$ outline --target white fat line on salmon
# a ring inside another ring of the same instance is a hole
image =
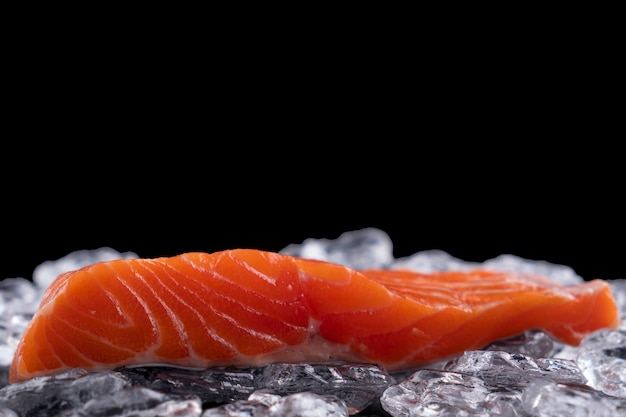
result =
[[[283,346],[285,345],[285,342],[275,338],[269,334],[256,331],[246,326],[242,326],[237,320],[223,312],[216,309],[211,305],[209,305],[209,309],[211,309],[217,316],[222,318],[230,323],[235,327],[240,329],[245,332],[257,338],[263,339]],[[241,353],[236,349],[234,350],[239,353]]]
[[[293,290],[294,296],[293,300],[287,301],[271,298],[264,294],[249,288],[242,287],[241,282],[234,281],[227,276],[219,273],[213,269],[208,269],[201,266],[186,258],[182,258],[185,263],[195,269],[203,272],[211,276],[211,279],[220,280],[230,284],[238,288],[241,292],[253,295],[262,299],[266,302],[282,306],[300,302],[301,296],[294,291]],[[167,263],[166,266],[180,273],[184,272],[179,271]],[[194,276],[185,275],[197,282]]]
[[[69,364],[65,363],[57,351],[61,346],[49,338],[48,333],[51,333],[56,339],[61,341],[64,345],[64,348],[72,351],[76,355],[80,357],[91,365],[95,364],[96,362],[88,358],[83,354],[76,349],[67,339],[59,334],[59,332],[55,332],[53,329],[46,327],[43,330],[43,336],[47,343],[42,343],[44,341],[37,341],[41,343],[49,348],[58,362],[66,366],[61,368],[67,367],[68,369],[71,368]],[[72,324],[66,323],[70,326]]]
[[[346,273],[342,280],[327,279],[325,276],[320,277],[302,269],[298,268],[298,277],[301,282],[310,281],[314,280],[315,281],[324,283],[326,285],[331,285],[339,288],[351,285],[356,276],[360,280],[364,280],[372,282],[391,295],[395,293],[385,286],[360,272],[344,265],[335,265],[335,271],[342,270]]]
[[[223,338],[209,325],[202,314],[195,308],[185,301],[185,299],[176,294],[171,288],[163,283],[159,277],[159,281],[169,293],[193,314],[201,323],[206,334],[207,334],[215,340],[228,348],[234,352],[238,352],[234,345]],[[201,356],[194,350],[193,345],[188,338],[184,323],[180,322],[185,335],[185,339],[188,343],[188,348],[190,352],[190,356],[197,358],[201,358]],[[200,302],[205,303],[206,301],[197,294],[189,289],[188,287],[182,286],[183,289],[187,291],[189,295]],[[162,266],[162,271],[168,275],[172,280],[177,281],[172,275],[167,272],[168,268],[175,271],[177,270],[167,264],[160,263],[159,266]],[[156,350],[157,346],[153,346],[151,350]]]
[[[214,292],[225,300],[229,301],[235,306],[261,319],[261,317],[270,319],[276,322],[280,322],[287,327],[294,330],[302,329],[306,326],[298,326],[287,322],[282,318],[283,316],[279,314],[270,314],[254,309],[247,304],[240,300],[227,295],[217,291]],[[225,312],[221,312],[222,316],[226,317],[227,315]],[[232,316],[227,316],[233,318],[231,320],[237,321]],[[238,326],[241,328],[246,328],[242,326]]]
[[[191,346],[188,339],[187,334],[184,330],[184,326],[178,315],[176,315],[170,307],[167,301],[162,298],[155,290],[151,284],[147,282],[143,275],[130,263],[129,267],[136,278],[142,282],[148,290],[152,293],[153,297],[157,300],[165,311],[173,326],[180,340],[184,342],[184,346],[190,347]],[[169,289],[162,281],[159,274],[148,268],[146,264],[150,263],[150,266],[155,267],[156,263],[148,260],[144,263],[136,264],[148,271],[157,284],[166,290],[170,294],[182,302],[181,298]],[[163,342],[161,327],[160,325],[156,329],[158,336],[157,346],[162,346]],[[165,322],[163,325],[166,326]]]
[[[242,292],[256,296],[263,300],[267,302],[271,303],[275,305],[288,305],[295,302],[298,302],[300,296],[294,292],[294,299],[290,301],[286,301],[268,297],[268,295],[253,290],[249,288],[242,287],[240,283],[229,279],[228,277],[219,273],[215,271],[211,271],[212,277],[229,283],[239,288]]]
[[[276,287],[276,279],[261,272],[255,268],[254,268],[248,263],[240,258],[234,257],[232,252],[229,252],[228,255],[235,263],[241,266],[246,270],[270,284]],[[264,256],[265,260],[269,256]]]
[[[58,320],[64,322],[68,326],[74,329],[86,337],[90,338],[102,344],[124,352],[128,352],[132,355],[135,355],[135,351],[131,349],[122,347],[101,336],[101,335],[86,331],[82,328],[75,325],[69,322],[65,319],[61,317],[57,317]],[[76,345],[69,342],[68,341],[68,345],[74,346]],[[58,332],[54,333],[58,336],[59,334]],[[59,336],[59,338],[66,339],[60,336]]]
[[[201,263],[194,262],[190,257],[189,254],[182,254],[184,255],[179,255],[178,259],[183,263],[189,266],[193,269],[200,272],[205,273],[213,273],[214,270],[206,267]],[[177,269],[166,260],[163,264],[177,271],[177,272],[184,273]],[[210,255],[206,255],[200,254],[201,257],[210,259]],[[213,265],[212,261],[209,265]],[[189,274],[184,274],[187,275]]]
[[[278,300],[274,300],[267,297],[249,288],[242,287],[240,282],[235,281],[224,275],[219,273],[213,268],[207,268],[203,265],[195,262],[187,257],[183,256],[181,259],[184,263],[196,270],[204,273],[210,275],[212,279],[220,279],[225,282],[229,283],[236,286],[242,290],[253,294],[257,294],[266,298],[270,301],[275,302],[281,302]],[[220,253],[218,259],[228,255],[225,253]]]
[[[278,320],[286,326],[292,329],[299,329],[303,326],[298,326],[284,321],[280,314],[270,314],[267,312],[261,312],[254,309],[240,299],[229,296],[220,291],[211,288],[206,290],[235,304],[246,311],[256,315],[266,317],[274,320]],[[243,288],[237,283],[230,280],[226,277],[213,271],[210,271],[212,278],[217,278],[240,288],[242,292],[256,296],[264,302],[270,303],[274,305],[290,307],[302,302],[302,297],[298,296],[292,301],[286,302],[270,298],[260,293]],[[202,297],[187,286],[183,285],[167,272],[168,269],[179,273],[182,273],[168,264],[159,263],[158,265],[173,281],[177,283],[177,287],[185,290],[189,297],[193,298],[204,304],[208,301]],[[174,294],[168,285],[166,289],[171,292],[181,303],[185,303],[181,298]],[[232,347],[229,343],[228,347]]]
[[[125,324],[126,325],[122,326],[116,323],[117,327],[131,327],[132,324],[128,317],[121,308],[118,298],[113,295],[107,288],[102,285],[99,278],[99,274],[93,273],[91,269],[86,273],[90,275],[91,281],[93,283],[99,287],[111,302],[115,308],[119,316],[125,320]],[[92,315],[95,311],[92,310]]]
[[[215,265],[219,263],[224,257],[228,257],[233,260],[236,264],[241,266],[245,269],[269,284],[276,286],[276,280],[268,275],[264,274],[251,266],[247,263],[238,258],[233,257],[232,252],[221,252],[217,254],[215,261],[210,264]],[[180,259],[188,265],[197,270],[211,275],[217,277],[224,279],[224,281],[240,286],[241,284],[228,278],[228,277],[218,273],[214,268],[207,268],[203,265],[197,263],[185,256]],[[247,288],[246,291],[255,292]]]
[[[303,302],[303,294],[298,295],[291,301],[283,301],[270,298],[263,294],[242,287],[237,283],[230,280],[226,277],[214,271],[211,271],[212,277],[217,278],[236,286],[241,289],[242,293],[255,296],[265,303],[265,302],[273,304],[271,305],[290,307]],[[298,326],[288,323],[282,319],[281,314],[270,314],[267,312],[261,312],[252,308],[241,299],[232,297],[222,292],[212,288],[210,291],[226,300],[230,301],[246,311],[247,311],[256,315],[265,317],[282,322],[287,326],[294,329],[302,328],[304,326]],[[189,294],[199,300],[199,301],[206,302],[206,300],[201,298],[196,293],[189,290]]]
[[[150,313],[151,311],[149,307],[146,303],[126,281],[126,280],[121,278],[112,267],[110,263],[103,263],[112,273],[113,278],[122,284],[132,296],[134,296],[138,303],[143,307],[143,311],[145,315],[150,322],[153,329],[157,328],[155,320]],[[126,314],[132,326],[133,325],[137,325],[133,322],[133,318]]]

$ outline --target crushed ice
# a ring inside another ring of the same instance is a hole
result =
[[[214,368],[198,371],[159,367],[122,368],[109,372],[88,372],[78,369],[52,377],[44,377],[9,385],[7,379],[9,365],[16,347],[47,286],[61,273],[101,261],[139,256],[131,252],[120,253],[111,248],[73,252],[58,260],[44,262],[35,269],[32,282],[20,277],[0,280],[0,416],[120,416],[178,416],[189,417],[234,416],[258,417],[291,416],[309,417],[326,416],[490,416],[528,417],[535,416],[626,416],[626,279],[608,281],[618,303],[623,321],[618,331],[603,330],[593,333],[577,347],[561,344],[542,332],[530,330],[519,336],[493,343],[481,350],[469,351],[458,357],[408,372],[389,375],[383,367],[363,364],[274,364],[258,368]],[[391,239],[380,229],[368,228],[345,233],[336,239],[311,239],[285,247],[281,253],[341,263],[354,268],[407,268],[419,271],[468,270],[476,267],[543,274],[565,286],[585,281],[569,267],[505,254],[482,263],[466,262],[439,250],[422,251],[408,257],[393,259]]]

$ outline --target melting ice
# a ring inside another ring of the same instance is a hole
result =
[[[547,416],[626,416],[626,279],[609,281],[619,306],[623,321],[620,330],[594,332],[577,347],[560,344],[541,331],[530,331],[513,338],[495,342],[481,350],[469,351],[458,357],[409,372],[390,374],[382,367],[362,364],[274,364],[258,368],[215,368],[193,371],[161,367],[138,367],[91,373],[78,369],[59,375],[8,385],[7,373],[14,351],[46,288],[60,273],[79,268],[95,262],[138,256],[131,252],[121,253],[109,248],[73,252],[58,260],[45,262],[33,270],[33,283],[21,277],[0,281],[0,416],[57,416],[61,417],[108,416],[131,417],[166,416],[191,417],[227,416],[265,417],[284,416],[316,417],[321,416],[468,416],[542,417]],[[335,262],[355,268],[408,268],[422,272],[477,268],[540,273],[565,285],[584,282],[570,267],[505,255],[480,263],[465,262],[439,250],[423,251],[405,258],[393,259],[390,236],[378,229],[369,228],[345,233],[336,239],[311,239],[285,247],[281,253]]]

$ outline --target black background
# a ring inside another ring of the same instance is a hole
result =
[[[465,260],[480,261],[505,253],[570,265],[585,278],[624,278],[624,157],[619,141],[623,136],[623,115],[615,104],[623,76],[615,49],[615,24],[598,27],[587,19],[562,19],[561,11],[538,19],[511,21],[508,16],[483,22],[446,12],[431,25],[397,24],[395,14],[388,31],[369,19],[350,19],[362,28],[347,28],[342,21],[324,39],[316,26],[291,37],[282,25],[239,34],[240,24],[208,36],[203,25],[184,24],[179,32],[156,18],[153,29],[143,29],[134,22],[113,31],[89,20],[82,29],[55,27],[29,37],[31,26],[8,44],[3,143],[0,153],[0,277],[29,276],[36,265],[75,250],[107,246],[148,257],[173,255],[184,251],[249,247],[276,250],[309,237],[334,238],[342,232],[367,227],[380,227],[393,238],[396,257],[437,248]]]
[[[340,46],[332,55],[325,46],[319,50],[278,47],[270,59],[266,42],[249,39],[206,55],[206,45],[184,49],[187,42],[147,42],[122,54],[127,38],[109,47],[109,37],[85,48],[60,48],[54,43],[39,46],[47,55],[43,62],[14,60],[12,84],[17,87],[10,100],[0,161],[1,186],[0,277],[28,277],[39,263],[61,257],[72,251],[107,246],[146,257],[169,256],[188,251],[209,251],[245,247],[276,251],[307,238],[335,238],[346,231],[375,226],[390,234],[397,258],[428,249],[440,249],[467,261],[482,261],[505,253],[567,265],[587,279],[625,277],[624,158],[617,139],[623,131],[622,115],[610,97],[621,75],[606,36],[593,41],[588,30],[575,39],[547,38],[528,39],[526,26],[512,37],[500,37],[487,30],[473,39],[466,30],[443,45],[431,43],[433,37],[393,48],[397,40],[381,41],[377,32],[369,39]]]
[[[282,143],[233,141],[230,146],[212,146],[210,142],[184,143],[163,147],[154,143],[136,147],[112,143],[95,150],[78,149],[75,144],[50,146],[53,153],[14,167],[5,177],[0,277],[30,277],[34,268],[43,261],[57,259],[75,250],[108,246],[120,251],[132,251],[143,257],[169,256],[189,251],[212,251],[241,247],[278,251],[290,243],[300,243],[307,238],[337,238],[342,232],[377,226],[392,237],[395,257],[407,256],[421,250],[441,249],[461,259],[480,262],[507,252],[526,258],[568,265],[585,278],[625,278],[623,239],[626,232],[621,199],[622,173],[614,150],[602,148],[607,163],[589,168],[589,148],[568,154],[564,147],[550,151],[540,147],[509,148],[474,143],[422,142],[346,143],[343,152],[339,141],[304,141]]]

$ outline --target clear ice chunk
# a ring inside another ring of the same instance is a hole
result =
[[[522,397],[522,408],[528,416],[537,417],[558,417],[562,416],[573,417],[626,417],[626,401],[618,398],[605,395],[587,386],[562,384],[546,379],[538,379],[530,382],[524,391]]]
[[[56,417],[156,417],[200,417],[202,412],[202,405],[200,399],[193,395],[175,395],[162,393],[143,387],[131,387],[108,395],[102,395],[87,401],[84,405],[59,413]]]
[[[312,392],[321,395],[333,395],[344,401],[352,413],[362,410],[379,398],[383,391],[394,382],[388,372],[380,366],[365,364],[339,364],[335,365],[315,364],[275,364],[264,367],[257,378],[259,388],[271,390],[276,393],[283,395],[306,391]]]
[[[555,342],[553,338],[545,332],[536,330],[530,330],[519,335],[509,338],[496,341],[488,345],[485,350],[505,351],[511,353],[518,353],[535,358],[551,357],[556,350]]]
[[[21,416],[54,416],[63,411],[71,410],[94,398],[104,395],[111,395],[118,392],[124,388],[130,386],[130,380],[118,373],[107,372],[89,373],[79,368],[71,371],[50,377],[40,377],[6,386],[0,389],[0,407],[12,410]]]
[[[41,295],[40,291],[29,281],[23,278],[8,278],[0,281],[0,315],[4,314],[7,309],[15,312],[32,311],[32,306],[36,307],[39,302]]]
[[[425,369],[418,371],[406,380],[385,390],[380,400],[383,409],[394,417],[400,417],[435,416],[439,417],[476,416],[517,416],[516,410],[521,408],[521,393],[515,389],[504,386],[490,386],[479,378],[459,373],[446,371]]]
[[[338,398],[331,395],[320,395],[310,392],[299,392],[281,398],[269,407],[269,416],[274,417],[325,417],[329,416],[346,417],[350,414],[344,402]]]
[[[180,395],[164,393],[138,386],[132,386],[130,380],[118,372],[88,372],[79,368],[68,372],[50,377],[41,377],[3,387],[0,391],[0,409],[10,410],[20,416],[97,417],[113,416],[120,417],[151,417],[155,416],[200,417],[202,410],[201,398],[190,394]]]
[[[390,387],[383,394],[381,401],[383,408],[394,417],[420,416],[445,417],[461,416],[470,417],[504,416],[517,417],[580,417],[585,416],[608,417],[626,416],[626,400],[601,393],[588,386],[579,384],[559,383],[549,378],[530,378],[523,383],[519,382],[513,384],[489,383],[484,379],[463,373],[434,370],[420,370],[404,382]]]
[[[241,400],[207,410],[203,413],[201,417],[330,417],[347,417],[351,414],[345,404],[338,398],[331,395],[320,395],[309,392],[304,392],[283,396],[264,391],[256,391],[246,400]]]
[[[391,265],[392,269],[407,269],[419,272],[428,273],[444,271],[456,270],[460,271],[473,269],[481,265],[480,264],[462,260],[453,256],[442,250],[434,249],[417,252],[411,256],[396,259]]]
[[[344,265],[355,269],[384,268],[389,266],[394,259],[393,254],[393,246],[389,235],[380,229],[372,228],[365,228],[360,230],[342,233],[337,239],[316,239],[310,238],[299,244],[291,244],[281,250],[280,253],[295,256],[326,261]]]
[[[615,331],[603,330],[594,333],[584,339],[578,349],[576,361],[583,374],[588,379],[588,385],[609,395],[626,398],[626,330]]]
[[[459,415],[468,416],[487,416],[498,415],[528,417],[533,416],[597,416],[617,416],[626,411],[626,399],[605,394],[586,384],[587,380],[575,363],[571,360],[548,358],[531,358],[521,354],[495,351],[470,351],[448,362],[444,370],[422,369],[404,381],[387,389],[381,398],[382,407],[394,417],[417,416],[423,415],[445,417]],[[607,412],[613,409],[613,415]]]
[[[551,263],[544,260],[533,260],[525,259],[515,255],[509,254],[503,254],[484,262],[481,266],[486,269],[497,271],[511,271],[543,275],[562,285],[576,285],[584,282],[583,278],[576,274],[570,266]]]
[[[41,296],[41,291],[34,286],[31,282],[23,278],[11,278],[0,281],[0,366],[8,366],[11,361],[18,343],[38,306]]]
[[[508,254],[501,255],[481,263],[465,261],[455,257],[441,250],[424,250],[416,253],[408,257],[396,259],[391,265],[393,269],[403,268],[426,273],[457,270],[463,271],[480,268],[496,271],[511,271],[543,275],[562,285],[573,285],[583,283],[584,279],[575,273],[571,267],[565,265],[555,264],[541,260],[531,260]]]
[[[126,368],[118,368],[119,372],[129,378],[133,385],[145,386],[162,392],[184,394],[195,394],[205,403],[222,403],[247,399],[251,393],[258,389],[253,368],[219,367],[200,370],[183,369],[159,366],[137,366]]]
[[[146,386],[159,391],[174,393],[191,393],[200,397],[203,402],[222,403],[248,399],[249,395],[258,390],[269,390],[275,394],[283,396],[305,391],[321,395],[332,395],[342,400],[352,412],[360,411],[378,399],[384,390],[395,381],[383,367],[367,364],[299,364],[277,363],[261,367],[248,368],[242,367],[224,367],[201,370],[193,370],[162,367],[142,367],[122,368],[118,371],[125,375],[135,384]]]
[[[539,378],[547,378],[558,382],[583,384],[587,381],[574,361],[564,359],[542,358],[534,358],[518,353],[511,353],[500,351],[467,351],[462,355],[449,361],[444,370],[461,373],[478,377],[490,384],[514,385],[527,382],[532,379]]]

